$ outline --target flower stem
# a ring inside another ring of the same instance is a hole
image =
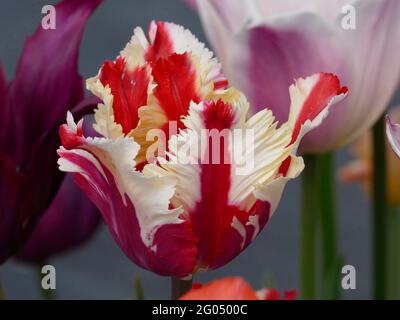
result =
[[[179,278],[175,277],[171,277],[171,298],[172,300],[176,300],[178,299],[188,291],[192,288],[192,279],[190,280],[183,280]]]
[[[317,156],[306,156],[305,159],[306,166],[303,173],[302,184],[301,234],[301,242],[300,283],[300,288],[301,298],[305,300],[315,299],[315,284],[316,260],[315,256],[316,250],[315,246],[316,230],[316,222],[318,207],[318,202],[315,196],[315,188],[317,180]]]
[[[317,192],[318,196],[320,217],[319,221],[321,228],[321,248],[322,252],[321,256],[322,260],[322,299],[339,299],[340,295],[339,287],[340,279],[339,281],[340,267],[337,251],[336,224],[335,189],[335,179],[334,173],[335,166],[333,153],[329,152],[319,156],[318,161],[318,185]]]
[[[400,256],[399,252],[400,234],[400,208],[395,209],[391,209],[388,216],[388,221],[387,236],[388,234],[387,243],[388,246],[387,253],[387,299],[400,300],[400,277],[399,273],[400,267]]]
[[[145,297],[144,292],[140,275],[136,275],[134,281],[134,295],[136,300],[145,300]]]
[[[382,116],[375,125],[373,130],[374,162],[373,198],[373,220],[372,222],[374,238],[373,253],[373,268],[374,298],[379,300],[380,299],[386,299],[386,283],[387,259],[386,250],[386,228],[388,211],[386,186],[386,161],[385,138],[385,120]]]

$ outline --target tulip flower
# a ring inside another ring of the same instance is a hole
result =
[[[79,1],[75,0],[64,0],[55,6],[57,22],[55,30],[44,30],[40,25],[32,36],[27,39],[13,81],[7,83],[0,65],[0,264],[18,251],[28,238],[36,222],[52,201],[63,178],[56,166],[57,158],[56,150],[59,144],[57,131],[69,108],[75,115],[81,115],[93,108],[93,99],[84,99],[82,80],[77,71],[78,63],[79,46],[85,24],[91,14],[99,4],[100,0]]]
[[[263,289],[255,292],[250,285],[243,279],[239,277],[228,277],[212,281],[205,285],[194,285],[192,290],[191,290],[181,297],[180,300],[280,300],[281,298],[279,292],[275,289]],[[295,300],[297,296],[297,292],[294,289],[289,291],[285,291],[282,300]]]
[[[191,0],[191,5],[195,3],[208,39],[221,61],[228,79],[246,94],[255,111],[264,106],[270,107],[279,121],[286,121],[289,113],[289,101],[286,92],[293,79],[320,71],[334,72],[351,90],[350,96],[332,111],[324,124],[305,137],[301,146],[302,153],[319,153],[331,150],[348,143],[371,127],[383,113],[398,85],[400,69],[400,60],[397,55],[400,50],[400,2],[396,0],[363,0],[359,1],[341,0],[306,0],[302,1],[278,0],[207,0],[195,1]]]
[[[342,167],[339,172],[339,176],[342,181],[348,183],[360,183],[368,196],[371,197],[372,193],[373,165],[373,157],[372,132],[369,131],[364,134],[351,145],[351,150],[356,159]],[[400,206],[400,190],[399,186],[400,176],[400,170],[399,159],[387,143],[386,150],[386,176],[388,203],[392,208]],[[400,107],[398,107],[391,112],[390,116],[393,121],[400,121]],[[388,118],[388,130],[389,142],[390,140],[390,135],[395,132],[396,126],[392,124]]]
[[[298,176],[304,166],[302,158],[295,155],[302,136],[321,123],[331,105],[343,98],[347,92],[335,75],[322,73],[298,80],[290,87],[291,111],[289,121],[279,126],[270,110],[264,109],[248,119],[249,105],[244,95],[236,89],[229,87],[213,54],[188,31],[173,23],[151,22],[147,38],[142,29],[136,28],[131,40],[115,61],[105,61],[97,76],[88,80],[88,88],[103,101],[95,112],[95,128],[102,138],[85,137],[82,133],[82,119],[77,124],[69,113],[66,124],[60,126],[62,145],[58,151],[60,170],[73,173],[76,182],[100,210],[113,237],[125,254],[137,265],[161,275],[183,278],[198,272],[221,267],[230,261],[248,246],[262,230],[277,207],[286,182]],[[207,135],[211,131],[223,140],[223,144],[214,143],[215,136]],[[249,132],[251,143],[243,145]],[[164,145],[162,135],[168,138]]]
[[[397,156],[400,157],[400,125],[396,124],[393,124],[390,118],[388,116],[387,121],[387,134],[389,142]],[[400,117],[397,118],[396,121],[400,121]]]

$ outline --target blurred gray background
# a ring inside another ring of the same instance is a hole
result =
[[[134,275],[140,275],[144,286],[146,298],[169,298],[169,279],[160,277],[137,267],[126,258],[111,238],[106,228],[103,224],[91,241],[75,251],[53,259],[50,263],[56,266],[57,274],[57,297],[63,299],[128,299],[132,297]],[[268,279],[272,279],[275,286],[280,290],[298,288],[299,248],[299,180],[288,184],[278,210],[262,233],[251,246],[232,262],[219,270],[196,276],[195,281],[204,281],[230,275],[239,275],[244,277],[256,288],[260,288]],[[134,26],[141,26],[145,29],[152,19],[172,21],[183,25],[191,30],[200,40],[206,41],[197,15],[180,0],[106,0],[95,13],[88,23],[81,48],[80,71],[85,78],[96,74],[101,63],[106,59],[113,59],[130,39]],[[340,250],[346,259],[346,263],[354,265],[357,271],[357,290],[342,292],[347,299],[370,299],[370,250],[371,246],[370,227],[370,205],[358,186],[338,185],[338,201],[340,240]],[[0,6],[0,60],[3,64],[8,80],[12,79],[19,56],[26,36],[30,35],[41,21],[41,9],[43,5],[54,3],[54,1],[27,0],[11,1],[2,0]],[[37,291],[37,269],[12,261],[0,267],[0,276],[9,299],[38,299],[39,295]],[[344,150],[338,153],[337,162],[338,166],[349,160],[348,153]],[[400,102],[399,93],[392,103]]]

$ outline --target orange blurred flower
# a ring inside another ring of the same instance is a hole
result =
[[[198,284],[194,284],[192,289],[180,298],[182,300],[279,300],[282,298],[276,289],[263,289],[256,292],[242,277],[227,277],[212,281],[205,285]],[[283,300],[294,300],[297,296],[297,290],[292,290],[288,291],[284,291]]]

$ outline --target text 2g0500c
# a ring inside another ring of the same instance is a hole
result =
[[[221,305],[214,304],[216,305],[196,305],[197,309],[196,314],[201,315],[239,315],[239,314],[243,315],[247,315],[247,305],[227,305],[219,304]]]

